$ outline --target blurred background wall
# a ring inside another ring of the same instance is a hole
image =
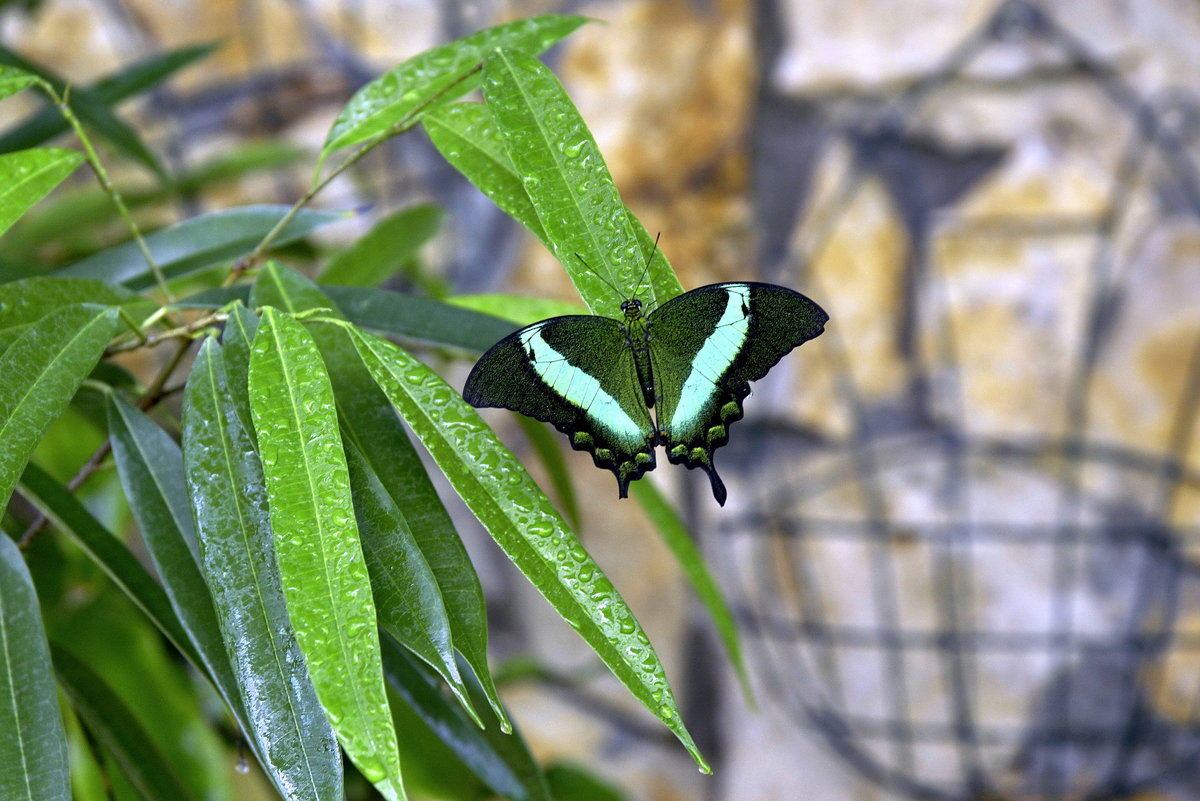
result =
[[[686,287],[735,278],[774,281],[804,290],[832,314],[828,333],[788,358],[759,386],[722,457],[732,502],[716,510],[699,475],[662,469],[652,477],[678,499],[743,619],[758,708],[747,707],[704,620],[636,507],[613,502],[611,481],[582,454],[569,453],[585,511],[584,538],[646,625],[683,697],[685,716],[718,774],[707,779],[621,690],[477,531],[466,529],[490,594],[497,657],[534,657],[541,679],[512,683],[504,692],[539,755],[583,759],[639,798],[835,801],[889,799],[1191,799],[1200,797],[1200,272],[1200,5],[1186,0],[1124,2],[960,0],[512,0],[28,0],[0,7],[0,34],[5,45],[82,86],[162,50],[219,39],[218,51],[123,110],[178,179],[224,167],[227,176],[138,211],[147,226],[236,202],[292,202],[305,191],[315,153],[334,115],[356,87],[418,50],[518,16],[564,10],[597,18],[548,57],[592,128],[626,201],[660,240]],[[446,166],[419,132],[383,146],[318,200],[318,206],[361,210],[324,249],[354,240],[385,215],[422,201],[446,208],[443,229],[398,285],[420,291],[520,291],[572,300],[570,285],[549,254]],[[121,230],[82,223],[88,240],[37,243],[38,258],[64,261]],[[152,190],[154,177],[113,156],[114,171],[127,193]],[[28,226],[5,239],[9,258],[30,240]],[[461,380],[466,361],[439,361]]]

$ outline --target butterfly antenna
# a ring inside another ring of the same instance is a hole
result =
[[[647,259],[642,273],[639,278],[635,288],[640,289],[643,281],[647,275],[654,256],[657,251],[661,232],[657,232],[652,250]]]
[[[607,285],[618,296],[624,297],[624,293],[610,282],[602,275],[591,267],[584,259],[581,254],[577,253],[573,254],[577,257],[586,269]]]

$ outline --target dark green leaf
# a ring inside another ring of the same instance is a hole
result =
[[[0,154],[0,235],[4,232],[33,206],[73,172],[85,159],[78,151],[58,148],[39,148]]]
[[[355,442],[352,433],[343,429],[345,447],[362,547],[369,572],[379,622],[383,629],[443,675],[464,706],[470,709],[470,703],[456,666],[450,624],[437,581],[416,540],[402,511],[380,482],[359,448],[377,446],[377,443]]]
[[[131,64],[112,75],[83,90],[99,103],[110,108],[122,100],[157,85],[180,69],[213,52],[215,43],[187,46]],[[0,137],[0,152],[7,152],[39,145],[67,130],[69,125],[56,108],[47,107]],[[80,87],[72,87],[71,96],[77,98]]]
[[[83,549],[194,665],[201,669],[203,664],[177,617],[165,592],[127,547],[93,517],[69,491],[34,464],[28,464],[21,478],[21,493],[60,529],[70,535]]]
[[[445,215],[440,207],[430,204],[420,204],[393,214],[380,221],[373,229],[348,248],[334,256],[320,276],[321,283],[348,286],[373,287],[388,279],[392,274],[417,256],[419,249],[436,234]]]
[[[8,536],[0,531],[0,797],[8,801],[70,801],[70,794],[66,743],[47,642],[35,589],[19,549]]]
[[[48,277],[36,277],[0,284],[0,351],[4,350],[24,332],[29,325],[61,307],[84,302],[109,306],[124,306],[135,319],[150,313],[155,304],[126,289],[90,279],[67,279]]]
[[[234,410],[219,347],[212,339],[206,341],[194,364],[186,389],[183,416],[183,449],[188,488],[199,536],[202,569],[212,592],[224,642],[247,712],[248,733],[257,744],[264,769],[284,798],[299,797],[316,800],[336,801],[343,796],[341,764],[336,742],[311,682],[288,615],[274,553],[263,475],[252,438]]]
[[[366,366],[450,481],[456,491],[513,562],[558,611],[572,625],[629,690],[678,737],[704,771],[709,771],[681,720],[674,697],[653,646],[624,601],[521,465],[467,403],[434,372],[394,345],[354,329],[348,329]]]
[[[490,293],[486,294],[460,295],[449,298],[447,302],[456,306],[511,321],[520,327],[555,316],[587,314],[587,309],[575,303],[553,299],[503,293]]]
[[[36,83],[36,77],[18,68],[6,65],[0,65],[0,100],[11,96]]]
[[[384,670],[389,683],[401,698],[437,736],[473,773],[498,795],[517,801],[548,801],[548,796],[537,765],[519,731],[503,734],[495,719],[490,719],[481,731],[459,708],[448,702],[435,681],[401,648],[392,640],[386,637],[383,641]],[[482,689],[472,683],[475,696],[482,696]]]
[[[258,326],[258,317],[239,301],[230,310],[222,337],[223,346],[220,351],[229,392],[229,400],[235,411],[242,428],[254,441],[254,432],[248,393],[248,372],[251,346]]]
[[[627,796],[587,769],[570,763],[558,762],[546,769],[546,779],[556,801],[629,801]]]
[[[288,610],[318,695],[349,758],[389,801],[404,798],[395,732],[388,708],[383,682],[375,610],[370,589],[370,579],[359,543],[345,459],[338,428],[333,395],[318,349],[301,324],[271,307],[266,307],[255,338],[249,372],[251,407],[268,489],[271,523]]]
[[[478,78],[471,72],[487,54],[500,46],[535,54],[541,52],[586,22],[584,17],[548,15],[524,19],[486,29],[464,38],[420,53],[360,88],[343,109],[331,128],[319,160],[318,169],[329,153],[386,133],[407,120],[413,119],[433,103],[454,100],[478,86]]]
[[[288,210],[281,206],[246,206],[227,209],[190,219],[146,236],[145,240],[153,256],[167,278],[174,278],[249,254]],[[144,289],[154,284],[154,278],[140,250],[134,242],[127,242],[82,260],[59,271],[56,275],[63,277],[87,277],[124,285],[132,289]],[[304,210],[294,217],[275,240],[276,247],[298,240],[321,226],[345,217],[341,214]]]
[[[60,644],[53,645],[53,660],[59,681],[71,704],[92,735],[116,760],[125,774],[144,798],[154,801],[187,801],[195,798],[176,772],[171,762],[156,746],[153,739],[133,713],[107,683],[84,662]]]
[[[108,307],[79,304],[65,307],[38,320],[0,356],[0,454],[0,504],[5,505],[23,468],[46,429],[64,410],[80,384],[98,361],[113,331],[116,310]]]
[[[736,620],[719,588],[685,526],[669,503],[650,481],[633,482],[632,495],[641,505],[682,568],[685,576],[712,619],[722,643],[738,677],[745,698],[752,704],[754,698],[741,648]]]

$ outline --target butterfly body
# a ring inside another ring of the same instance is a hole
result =
[[[769,284],[738,282],[704,286],[678,296],[645,315],[637,298],[622,303],[623,320],[586,314],[555,317],[532,324],[503,339],[482,356],[468,378],[462,395],[471,405],[509,408],[553,425],[568,436],[574,448],[590,451],[597,466],[611,470],[617,478],[620,497],[627,497],[629,483],[656,467],[655,447],[662,443],[670,462],[704,470],[710,479],[715,497],[723,506],[727,492],[713,465],[713,451],[728,442],[728,426],[742,417],[742,402],[750,393],[749,382],[759,379],[791,349],[821,333],[828,316],[815,302],[789,289]]]

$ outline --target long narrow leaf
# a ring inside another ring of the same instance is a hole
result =
[[[330,372],[340,419],[347,438],[355,444],[393,502],[398,514],[402,514],[425,559],[435,575],[450,626],[452,644],[465,657],[486,690],[489,702],[506,730],[509,725],[488,668],[486,609],[482,589],[470,559],[414,448],[387,399],[357,355],[355,347],[344,333],[329,326],[316,326],[313,333]],[[265,267],[254,286],[251,302],[301,312],[332,305],[325,292],[299,273],[272,262]],[[475,716],[453,663],[431,660],[470,713]],[[378,533],[374,529],[361,532],[365,545]]]
[[[11,96],[36,83],[37,78],[33,75],[16,67],[8,65],[0,65],[0,100]]]
[[[48,426],[62,413],[82,381],[97,363],[113,331],[116,310],[108,307],[78,304],[69,306],[46,316],[34,324],[0,356],[0,506],[6,506],[16,482],[29,457]]]
[[[73,172],[84,160],[83,155],[77,151],[59,148],[37,148],[0,155],[0,235],[4,232],[40,200]]]
[[[590,131],[555,76],[535,58],[519,52],[500,51],[485,62],[483,92],[517,174],[521,177],[549,244],[593,313],[612,315],[629,295],[637,294],[648,306],[656,306],[682,291],[670,270],[654,269],[647,274],[648,285],[638,286],[648,256]]]
[[[70,792],[65,732],[58,703],[48,645],[35,590],[28,570],[17,546],[8,536],[0,531],[0,797],[8,801],[70,801]]]
[[[571,532],[513,454],[496,437],[470,406],[434,372],[390,343],[351,328],[351,335],[364,362],[458,493],[504,551],[550,603],[573,626],[626,687],[677,736],[705,772],[710,771],[685,728],[662,666],[648,638],[615,588]]]
[[[486,29],[464,38],[423,52],[404,62],[359,89],[343,109],[330,129],[318,163],[318,170],[329,153],[384,133],[435,101],[444,102],[462,96],[478,86],[478,78],[470,73],[493,49],[504,47],[536,54],[541,52],[585,23],[585,17],[547,15],[520,20]]]
[[[370,580],[358,538],[346,464],[338,429],[332,389],[315,343],[299,323],[270,307],[266,308],[254,342],[249,375],[251,405],[269,497],[270,516],[288,609],[315,688],[345,752],[360,770],[389,801],[404,798],[394,726],[389,713],[383,681],[375,610],[370,589]]]
[[[371,579],[373,594],[381,627],[442,674],[466,708],[475,714],[456,666],[450,623],[435,576],[424,556],[400,508],[380,482],[360,449],[369,443],[356,443],[347,431],[344,440],[362,546]]]
[[[88,512],[72,493],[34,464],[29,464],[22,475],[20,486],[22,494],[59,528],[71,536],[97,565],[102,569],[194,665],[202,669],[203,664],[175,613],[165,592],[127,547]]]
[[[109,104],[85,90],[78,89],[68,92],[67,81],[45,68],[33,63],[0,44],[0,63],[13,66],[40,77],[53,87],[60,96],[66,96],[71,108],[83,123],[98,133],[127,155],[141,163],[159,176],[165,178],[166,174],[158,160],[141,139],[136,130],[114,114]]]
[[[175,278],[248,254],[289,210],[282,206],[246,206],[227,209],[190,219],[148,235],[145,239],[151,253],[167,278]],[[141,251],[135,243],[127,242],[84,259],[57,272],[59,277],[87,277],[124,285],[132,289],[144,289],[154,284],[154,279]],[[275,240],[275,245],[280,246],[301,238],[322,225],[344,218],[342,214],[304,210],[294,217]]]
[[[419,249],[437,233],[444,216],[442,209],[434,204],[421,204],[402,210],[385,218],[349,247],[332,258],[320,277],[321,284],[368,287],[376,287],[417,256]]]
[[[60,644],[55,643],[52,650],[53,660],[59,681],[75,710],[93,736],[111,754],[142,797],[151,801],[188,801],[195,798],[170,762],[156,746],[153,739],[132,712],[108,684],[82,660]]]
[[[216,44],[190,45],[136,62],[84,89],[96,102],[112,107],[120,101],[151,88],[160,83],[182,68],[208,55],[216,49]],[[39,145],[67,130],[69,125],[57,109],[46,107],[0,137],[0,153]],[[71,89],[72,96],[78,96],[79,87]]]
[[[745,698],[752,702],[754,698],[742,652],[736,620],[703,558],[684,525],[668,501],[650,481],[634,482],[633,497],[641,504],[647,515],[675,557],[697,597],[708,612],[737,675]]]
[[[135,318],[149,313],[155,304],[126,289],[91,279],[69,279],[50,277],[34,277],[0,284],[0,351],[4,350],[33,323],[64,306],[80,303],[87,303],[123,307]]]
[[[335,801],[342,798],[342,771],[336,741],[318,700],[288,616],[274,552],[263,476],[251,434],[234,410],[219,347],[212,339],[205,343],[194,364],[185,394],[183,417],[183,449],[188,491],[196,521],[203,570],[212,593],[225,645],[248,715],[248,733],[258,744],[265,771],[284,798]]]
[[[547,792],[538,767],[519,732],[501,733],[497,725],[487,725],[481,731],[460,709],[449,703],[432,677],[426,674],[410,656],[392,640],[386,637],[383,641],[384,670],[389,683],[401,698],[438,737],[474,774],[497,794],[515,801],[548,801]]]

